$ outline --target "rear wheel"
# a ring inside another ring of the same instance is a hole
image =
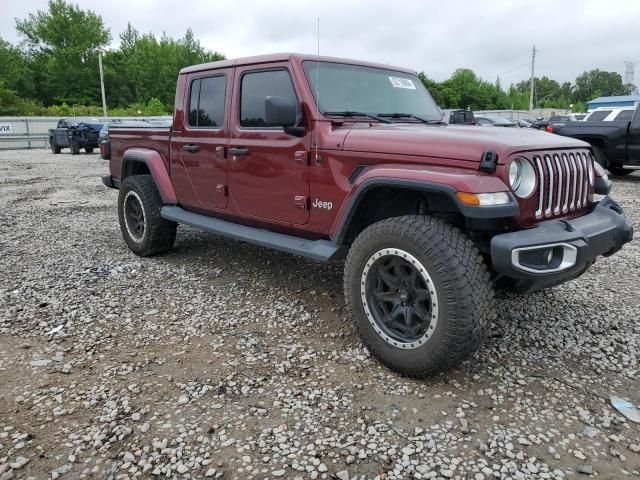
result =
[[[347,304],[352,312],[360,338],[373,355],[388,367],[408,376],[422,377],[438,373],[453,367],[465,359],[480,346],[487,333],[494,314],[492,306],[493,291],[487,270],[475,246],[460,230],[439,220],[426,216],[406,216],[381,221],[370,226],[361,233],[351,247],[345,266],[344,287]]]
[[[50,144],[51,150],[53,154],[59,154],[61,151],[61,147],[57,145],[57,144],[54,139],[50,139]]]
[[[118,200],[118,213],[121,231],[126,243],[133,252],[141,256],[152,256],[169,250],[173,245],[175,241],[177,226],[175,222],[167,221],[160,216],[160,210],[163,204],[151,175],[134,175],[126,178],[121,185]]]

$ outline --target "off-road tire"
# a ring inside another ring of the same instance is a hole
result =
[[[153,179],[151,175],[134,175],[125,178],[120,187],[118,201],[118,214],[121,231],[125,241],[130,249],[138,255],[144,257],[156,255],[171,249],[175,241],[177,227],[177,223],[161,218],[160,213],[163,203]],[[144,227],[142,235],[136,236],[128,225],[125,210],[131,207],[124,205],[128,202],[138,202],[142,209]]]
[[[456,366],[479,348],[486,337],[495,314],[493,308],[493,289],[488,271],[478,251],[470,239],[457,228],[430,216],[414,215],[393,218],[377,222],[361,232],[351,247],[345,264],[344,287],[346,303],[353,316],[359,336],[372,355],[389,368],[407,376],[419,378],[436,374]],[[432,335],[416,348],[396,348],[379,333],[365,311],[364,289],[365,281],[363,274],[378,253],[394,250],[407,253],[416,262],[415,266],[424,268],[431,279],[437,295],[437,320]]]
[[[93,147],[85,147],[85,152],[89,154],[92,153],[93,153],[94,149]]]
[[[70,147],[72,155],[78,155],[80,152],[80,147],[78,142],[74,141],[72,141],[70,145]]]
[[[61,147],[56,144],[55,140],[50,140],[50,144],[51,150],[53,154],[60,154],[61,152]]]

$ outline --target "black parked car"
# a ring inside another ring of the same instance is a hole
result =
[[[492,116],[480,115],[476,115],[475,118],[477,124],[483,126],[506,127],[518,127],[518,124],[506,118]]]
[[[104,124],[100,123],[88,123],[82,122],[75,124],[66,119],[60,119],[56,129],[49,129],[49,141],[53,154],[59,154],[62,148],[70,148],[72,155],[79,154],[82,148],[88,153],[92,153],[94,149],[99,147],[99,133]]]
[[[541,130],[546,130],[550,125],[567,122],[572,121],[570,117],[565,115],[566,116],[553,116],[548,119],[541,119],[543,118],[538,119],[532,124],[531,128],[535,128]]]

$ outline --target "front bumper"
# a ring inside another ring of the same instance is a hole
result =
[[[500,276],[510,278],[509,284],[513,289],[522,293],[534,291],[562,283],[580,275],[601,255],[608,256],[616,252],[633,238],[633,227],[628,223],[620,206],[609,197],[604,197],[589,214],[569,220],[551,220],[540,223],[536,228],[494,236],[491,241],[491,261],[494,269]]]

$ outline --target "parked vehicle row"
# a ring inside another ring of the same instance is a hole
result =
[[[320,261],[345,258],[344,293],[361,339],[374,356],[390,368],[415,377],[435,374],[456,365],[478,348],[488,333],[494,314],[494,286],[525,293],[551,287],[581,276],[599,257],[612,255],[632,239],[633,230],[618,204],[608,196],[611,183],[584,141],[517,128],[494,128],[447,124],[427,89],[413,71],[376,64],[310,55],[276,54],[196,65],[179,71],[172,127],[109,126],[109,174],[102,179],[106,186],[118,189],[118,218],[125,243],[139,256],[157,255],[173,248],[178,223]],[[449,116],[468,124],[466,111]]]

